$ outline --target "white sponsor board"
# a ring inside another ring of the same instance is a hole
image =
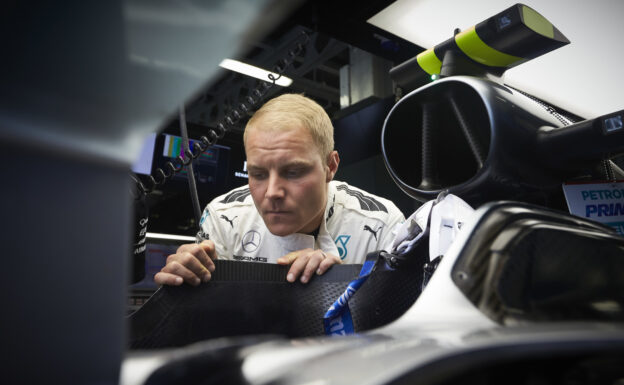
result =
[[[619,181],[615,182],[585,183],[567,183],[563,184],[563,189],[570,213],[582,217],[586,218],[614,227],[619,235],[624,235],[624,182]]]

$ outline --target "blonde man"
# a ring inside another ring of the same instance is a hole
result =
[[[215,268],[213,261],[217,258],[291,265],[286,280],[307,283],[314,274],[322,274],[333,265],[339,263],[363,263],[368,252],[383,249],[389,250],[393,238],[392,229],[404,220],[403,214],[392,202],[365,192],[343,182],[333,181],[341,159],[334,147],[332,123],[324,109],[311,99],[295,94],[285,94],[271,100],[256,112],[246,126],[244,137],[249,184],[214,199],[204,210],[196,244],[183,245],[167,259],[167,265],[154,277],[157,284],[179,285],[184,282],[193,285],[208,281]]]

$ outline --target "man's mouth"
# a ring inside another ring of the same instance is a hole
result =
[[[277,220],[281,218],[284,219],[291,216],[293,211],[281,209],[274,210],[276,209],[272,209],[264,212],[264,214],[265,218],[273,220]]]
[[[272,214],[274,215],[287,214],[291,212],[284,210],[268,210],[270,211],[265,211],[265,214],[269,215]]]

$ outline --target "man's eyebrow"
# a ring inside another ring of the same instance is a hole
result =
[[[308,167],[314,165],[310,162],[301,160],[294,160],[280,165],[280,168],[287,168]]]
[[[294,161],[290,161],[280,164],[279,167],[280,169],[289,168],[294,168],[301,167],[303,168],[313,166],[313,163],[303,160],[292,160]],[[248,162],[247,166],[247,170],[263,170],[266,168],[261,166],[250,164]]]

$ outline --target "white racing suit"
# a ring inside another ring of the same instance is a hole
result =
[[[318,236],[297,233],[286,236],[275,236],[269,232],[254,204],[248,186],[241,187],[216,198],[208,204],[203,213],[197,238],[198,243],[208,238],[215,243],[217,255],[221,259],[273,263],[279,258],[290,252],[308,248],[319,249],[340,257],[345,264],[362,264],[368,252],[379,250],[390,250],[395,235],[392,230],[404,221],[404,217],[400,210],[389,200],[375,196],[342,182],[333,181],[328,184],[328,200]]]

